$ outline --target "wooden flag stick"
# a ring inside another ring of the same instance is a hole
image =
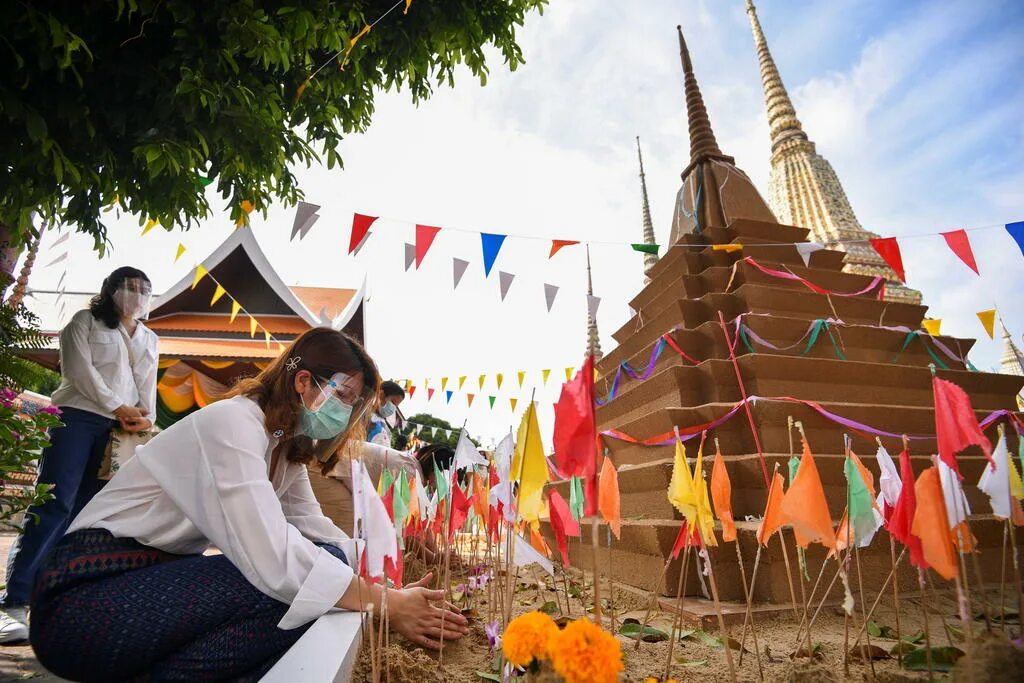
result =
[[[731,637],[727,630],[719,598],[719,594],[713,566],[701,532],[698,525],[697,531],[701,549],[697,552],[698,572],[701,571],[699,560],[703,558],[708,571],[709,579],[713,601],[719,624],[720,631],[722,635],[728,669],[732,683],[736,683],[737,679],[729,642]],[[755,649],[757,648],[755,634]]]
[[[1016,531],[1010,519],[1005,522],[1009,531],[1011,542],[1011,552],[1012,564],[1014,572],[1014,582],[1017,594],[1018,614],[1024,620],[1024,591],[1022,591],[1022,579],[1018,559],[1018,552],[1016,536]],[[1021,629],[1019,627],[1018,632],[1018,638],[1020,635]]]
[[[740,572],[745,599],[750,603],[751,597],[746,578],[743,560],[738,537],[734,543]],[[758,671],[758,677],[760,681],[764,680],[763,670],[759,646],[757,636],[756,626],[753,620],[753,615],[751,612],[751,630]],[[742,660],[744,651],[741,647],[739,657],[739,666],[742,666]]]
[[[890,581],[893,581],[895,577],[895,569],[892,569],[884,581],[871,607],[866,616],[865,621],[854,640],[854,648],[856,648],[867,627],[868,622],[873,616],[875,611],[884,595]],[[903,548],[899,556],[895,558],[893,563],[894,567],[898,566],[902,561],[907,549]],[[901,642],[902,638],[898,636],[897,640]]]
[[[1005,582],[1006,576],[1006,568],[1007,550],[1009,538],[1009,525],[1004,523],[1003,534],[1003,540],[1001,550],[1000,575],[999,602],[1000,628],[1004,634],[1006,631]]]
[[[599,553],[599,527],[597,514],[594,514],[591,519],[591,537],[593,569],[594,593],[594,604],[593,619],[595,624],[601,627],[602,621],[602,615],[600,585],[600,578],[601,574],[600,570]]]
[[[926,659],[929,681],[934,681],[934,669],[931,648],[932,649],[927,604],[925,576],[925,569],[918,568],[918,575],[921,597],[921,603],[923,615],[924,629],[926,649]]]
[[[637,638],[634,645],[634,652],[638,652],[642,641],[642,637],[643,631],[647,628],[654,604],[657,602],[657,595],[660,591],[665,580],[671,559],[670,557],[664,564],[659,578],[655,588],[651,595],[651,599],[648,604],[648,607],[643,620],[642,620],[640,633]]]
[[[953,633],[947,621],[944,610],[940,609],[937,611],[949,646],[954,646],[954,640]],[[938,606],[938,592],[930,575],[926,573],[926,578],[933,602]]]
[[[855,543],[854,554],[859,588],[861,608],[863,619],[862,627],[866,635],[868,652],[865,653],[868,660],[871,674],[871,679],[874,680],[876,675],[874,663],[874,658],[871,654],[872,645],[870,632],[867,630],[868,618],[863,583],[859,553],[859,545]]]
[[[678,597],[677,598],[677,614],[674,616],[670,636],[670,644],[666,661],[664,679],[667,681],[670,677],[674,645],[677,638],[676,633],[681,628],[688,569],[688,562],[691,549],[687,538],[687,542],[684,548],[681,566],[681,572],[677,584]],[[687,533],[689,536],[689,528],[687,528]]]
[[[797,636],[797,642],[799,643],[802,632],[805,625],[808,621],[809,613],[809,607],[813,603],[825,572],[828,562],[827,555],[822,561],[819,573],[806,602],[804,613],[798,625]],[[838,577],[838,572],[829,588],[829,592],[832,586]]]
[[[750,588],[746,596],[747,599],[743,625],[741,632],[740,664],[742,665],[742,658],[745,647],[746,637],[748,624],[752,625],[752,600],[755,593],[755,589],[763,546],[758,543],[750,583]]]

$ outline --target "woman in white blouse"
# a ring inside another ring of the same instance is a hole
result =
[[[375,365],[359,344],[334,329],[316,328],[303,334],[258,377],[239,382],[229,397],[183,418],[140,448],[75,520],[40,573],[32,603],[31,643],[40,661],[57,675],[74,680],[119,680],[144,676],[151,680],[213,680],[262,674],[297,640],[313,620],[334,608],[388,610],[392,627],[418,645],[431,648],[468,633],[466,620],[451,605],[433,606],[445,593],[423,588],[430,575],[410,587],[386,590],[353,574],[360,553],[355,543],[323,515],[310,489],[306,463],[317,460],[328,465],[352,431],[359,431],[380,380]],[[224,554],[202,555],[212,545]]]
[[[104,485],[96,476],[114,426],[133,432],[151,427],[155,414],[157,371],[157,336],[138,321],[148,316],[151,285],[146,275],[136,268],[122,267],[113,271],[103,282],[100,293],[93,298],[88,309],[77,312],[60,333],[61,384],[50,400],[61,409],[62,426],[51,431],[51,444],[41,455],[37,482],[53,485],[51,501],[29,511],[23,533],[16,540],[8,558],[5,589],[0,598],[0,643],[27,639],[26,610],[34,580],[41,564],[74,517]]]

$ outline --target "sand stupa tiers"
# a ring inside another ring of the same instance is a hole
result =
[[[878,299],[880,286],[855,297],[819,294],[798,281],[770,276],[745,259],[752,259],[766,269],[791,273],[831,292],[853,293],[872,285],[872,276],[843,271],[844,252],[826,249],[812,253],[806,264],[795,243],[806,243],[810,230],[779,223],[748,177],[719,149],[681,31],[679,36],[691,146],[676,204],[669,249],[649,271],[650,280],[630,303],[637,314],[612,336],[618,344],[599,363],[598,397],[605,399],[620,363],[646,368],[654,346],[664,333],[697,364],[666,348],[645,381],[622,374],[615,398],[597,409],[598,431],[615,429],[642,440],[720,418],[742,398],[719,317],[721,311],[733,338],[737,315],[760,338],[783,348],[802,337],[816,320],[838,319],[830,328],[834,340],[778,351],[756,344],[736,343],[737,363],[748,395],[760,397],[749,406],[764,455],[764,468],[744,411],[710,432],[705,455],[714,455],[714,437],[719,439],[732,481],[733,507],[748,576],[756,547],[756,522],[742,519],[762,515],[767,493],[764,473],[779,463],[785,476],[790,450],[787,417],[802,421],[819,469],[835,523],[842,514],[846,498],[843,433],[851,435],[854,449],[877,476],[875,439],[832,422],[805,404],[778,400],[782,396],[816,402],[830,412],[895,434],[930,435],[936,432],[929,365],[935,362],[924,341],[916,339],[902,350],[909,330],[919,330],[926,306]],[[622,537],[611,545],[611,574],[615,581],[653,590],[683,520],[667,499],[674,446],[648,446],[605,438],[620,477]],[[949,369],[938,373],[966,389],[980,418],[997,409],[1013,409],[1024,378],[969,371],[963,362],[941,355]],[[774,539],[763,553],[755,600],[788,604],[790,594],[779,543]],[[735,551],[729,543],[709,549],[723,600],[743,600]],[[984,513],[970,518],[982,552],[994,549],[983,564],[988,580],[998,581],[1002,525]],[[861,556],[865,587],[879,586],[890,570],[889,544],[883,533]],[[966,483],[978,481],[984,460],[980,452],[968,451],[959,458]],[[927,466],[937,444],[931,438],[911,443],[916,472]],[[589,570],[593,554],[588,544],[572,542],[569,554],[574,565]],[[974,341],[943,336],[936,339],[962,359]],[[974,485],[964,486],[973,511],[989,511],[987,500]],[[685,593],[700,597],[704,585],[693,562]],[[678,560],[671,565],[664,583],[666,596],[674,594],[681,565]],[[808,550],[809,571],[816,574],[824,553],[820,545]],[[902,449],[900,438],[884,438],[883,443],[894,456]],[[904,565],[900,583],[916,587],[916,575]],[[727,253],[710,245],[742,244],[742,250]],[[698,438],[686,443],[692,466]],[[568,497],[566,481],[553,484]]]

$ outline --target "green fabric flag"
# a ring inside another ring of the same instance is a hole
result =
[[[385,468],[382,473],[378,484],[378,488],[377,492],[379,496],[383,497],[385,493],[394,481],[394,478],[389,469]]]
[[[583,517],[584,506],[583,481],[582,477],[571,476],[570,479],[570,486],[569,507],[573,518],[578,521]]]
[[[797,472],[799,468],[800,461],[799,457],[794,455],[790,458],[788,462],[789,476],[789,485],[792,486],[794,480],[795,480]]]
[[[206,177],[202,176],[196,176],[196,187],[200,189],[209,186],[213,182],[213,178]]]
[[[395,483],[395,488],[393,500],[393,507],[394,519],[396,527],[400,531],[403,529],[409,513],[409,506],[410,490],[406,471],[402,469]]]
[[[857,467],[851,458],[847,457],[844,464],[844,469],[848,484],[848,492],[849,504],[848,519],[858,546],[863,548],[870,541],[876,530],[876,523],[873,508],[873,501],[864,481]]]
[[[489,403],[491,408],[493,408],[496,398],[495,396],[488,396]]]
[[[449,489],[446,473],[440,471],[436,461],[434,461],[435,482],[435,486],[439,503],[447,497]]]
[[[635,243],[631,245],[632,249],[638,252],[657,255],[659,251],[659,245],[655,244]]]

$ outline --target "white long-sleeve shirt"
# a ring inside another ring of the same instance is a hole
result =
[[[112,329],[93,317],[88,309],[76,313],[60,333],[61,384],[51,397],[52,403],[60,407],[71,407],[113,418],[113,411],[122,405],[137,406],[146,417],[155,422],[156,391],[158,356],[156,335],[140,322],[128,339],[134,360],[134,367],[129,359],[123,326]]]
[[[86,528],[103,528],[119,538],[133,538],[148,546],[177,554],[195,554],[215,545],[258,590],[291,606],[278,625],[282,630],[298,627],[329,611],[347,589],[354,575],[350,567],[313,542],[325,542],[341,548],[354,565],[356,557],[356,543],[324,516],[312,492],[305,465],[279,459],[273,481],[269,478],[272,452],[277,443],[266,431],[263,410],[248,397],[221,400],[180,420],[137,451],[74,520],[67,533]]]

